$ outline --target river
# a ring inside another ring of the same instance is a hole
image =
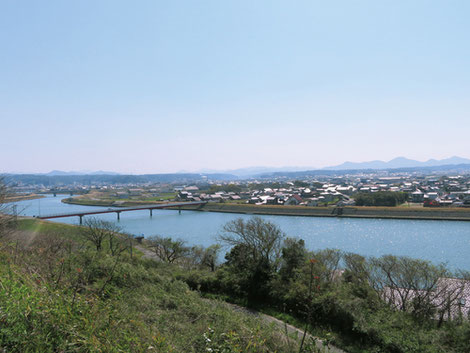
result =
[[[304,239],[308,250],[333,248],[368,256],[380,256],[385,254],[402,255],[429,260],[435,263],[447,263],[449,268],[454,269],[470,270],[470,222],[454,221],[400,220],[308,217],[286,216],[259,216],[265,219],[274,222],[289,236]],[[191,211],[182,211],[181,214],[173,210],[154,210],[151,218],[148,211],[123,212],[118,223],[115,213],[98,215],[100,219],[116,222],[128,233],[145,236],[160,235],[183,239],[190,245],[199,245],[208,246],[216,242],[216,237],[225,223],[236,218],[249,219],[249,215]],[[16,203],[19,214],[28,216],[52,214],[101,209],[108,209],[108,207],[84,206],[61,203],[62,196],[47,195],[41,199],[21,201]],[[53,219],[53,221],[74,224],[78,224],[78,217]]]

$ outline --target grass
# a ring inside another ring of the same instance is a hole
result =
[[[131,257],[127,250],[113,257],[106,246],[99,253],[80,237],[81,227],[29,219],[19,219],[17,230],[31,237],[30,241],[10,244],[4,238],[0,243],[0,350],[12,352],[201,352],[209,350],[223,352],[291,352],[294,346],[287,342],[279,330],[264,324],[257,318],[234,310],[221,301],[203,299],[197,291],[191,291],[187,285],[173,276],[174,268],[166,264],[136,256]]]
[[[177,197],[177,193],[162,193],[155,197],[146,198],[142,198],[142,200],[149,201],[156,201],[167,200],[171,200]]]
[[[32,235],[46,235],[44,234],[55,235],[76,241],[81,240],[80,231],[80,227],[73,225],[58,223],[36,219],[19,219],[17,223],[17,230],[29,232]]]

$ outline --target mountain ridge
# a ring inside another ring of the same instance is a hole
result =
[[[387,162],[381,160],[377,160],[362,162],[351,162],[347,161],[339,165],[326,167],[321,169],[328,170],[348,170],[352,169],[356,170],[365,169],[389,169],[400,168],[423,167],[428,167],[448,165],[470,164],[470,159],[454,156],[452,157],[446,158],[440,160],[430,159],[424,162],[406,158],[407,157],[397,157]]]

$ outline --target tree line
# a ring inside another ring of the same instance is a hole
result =
[[[354,196],[355,201],[357,206],[396,206],[402,204],[408,200],[408,193],[402,192],[378,191],[380,192],[368,193],[359,193]]]
[[[339,334],[339,344],[346,348],[349,341],[353,341],[374,351],[378,349],[382,352],[432,352],[437,351],[460,352],[470,348],[464,337],[470,338],[470,327],[464,301],[465,293],[470,287],[470,275],[463,271],[450,271],[444,264],[436,265],[428,261],[401,256],[386,255],[381,257],[368,257],[332,249],[308,251],[302,239],[288,237],[274,223],[255,217],[248,220],[238,219],[227,223],[219,236],[220,244],[230,247],[223,262],[209,271],[189,267],[178,275],[194,289],[249,306],[273,310],[299,319],[312,329],[321,327],[331,329]],[[446,349],[442,349],[443,337]]]

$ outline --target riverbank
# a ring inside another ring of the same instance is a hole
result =
[[[368,218],[399,219],[428,220],[442,220],[465,221],[470,221],[470,209],[438,209],[416,208],[371,207],[315,207],[293,206],[273,206],[267,205],[263,206],[253,205],[221,204],[207,204],[197,210],[193,207],[184,207],[181,209],[194,209],[199,211],[222,212],[261,215],[303,216],[318,217]]]
[[[38,199],[43,198],[46,196],[35,194],[21,195],[15,194],[17,195],[7,196],[4,200],[4,202],[7,203],[17,202],[21,201]]]
[[[221,203],[208,203],[202,206],[189,206],[181,207],[182,210],[190,210],[197,211],[262,215],[296,216],[317,217],[360,218],[402,219],[419,220],[438,220],[461,221],[470,221],[470,209],[466,208],[433,208],[403,207],[369,207],[365,206],[357,207],[352,206],[346,207],[316,207],[294,206],[259,205],[243,204]],[[110,200],[96,200],[69,198],[61,201],[65,203],[90,206],[121,207],[125,207],[138,206],[162,203],[160,202],[128,201],[117,202]]]
[[[90,206],[113,207],[127,207],[140,206],[165,203],[167,202],[151,201],[137,201],[133,200],[125,201],[121,201],[102,199],[104,200],[98,199],[73,198],[66,198],[60,201],[67,204],[72,204],[86,206]]]

